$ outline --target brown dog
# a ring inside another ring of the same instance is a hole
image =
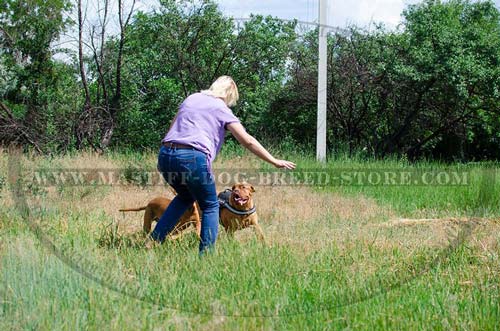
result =
[[[143,229],[146,234],[150,233],[153,220],[154,221],[158,221],[161,216],[171,202],[171,199],[160,197],[156,197],[149,202],[146,206],[137,208],[121,209],[118,211],[124,212],[145,210],[144,216]],[[192,225],[194,225],[199,238],[201,231],[201,226],[200,213],[197,204],[195,202],[181,217],[175,227],[168,235],[173,239],[177,238]]]
[[[263,242],[265,242],[264,234],[261,227],[258,222],[258,218],[252,196],[255,191],[254,186],[244,182],[242,183],[238,183],[233,186],[227,203],[230,207],[224,207],[222,204],[220,211],[220,222],[229,234],[233,235],[236,230],[242,229],[248,227],[253,227],[258,238]]]

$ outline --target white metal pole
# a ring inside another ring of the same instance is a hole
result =
[[[318,103],[317,118],[317,132],[316,157],[318,161],[324,162],[326,159],[326,117],[327,95],[327,31],[326,27],[327,9],[327,0],[319,0],[319,45],[318,80],[318,98],[317,105]]]

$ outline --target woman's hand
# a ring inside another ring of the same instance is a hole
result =
[[[277,168],[279,168],[291,170],[295,169],[296,165],[296,164],[290,161],[284,160],[276,160],[273,165]]]

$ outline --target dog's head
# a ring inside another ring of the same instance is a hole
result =
[[[236,208],[244,210],[245,209],[249,209],[253,207],[252,199],[252,195],[255,191],[254,187],[251,184],[244,182],[240,183],[233,184],[230,200],[231,205]]]

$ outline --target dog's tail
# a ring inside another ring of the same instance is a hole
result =
[[[120,212],[138,211],[141,211],[146,209],[146,206],[137,208],[123,209],[119,209]]]

